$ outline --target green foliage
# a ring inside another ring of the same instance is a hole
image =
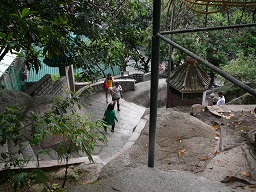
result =
[[[18,174],[14,180],[14,191],[16,192],[19,186],[22,188],[27,185],[28,181],[28,176],[27,178],[28,174],[25,172],[20,172],[22,173]]]
[[[16,192],[18,188],[23,188],[28,185],[33,185],[31,184],[38,183],[43,184],[45,190],[49,189],[49,186],[47,185],[48,179],[45,173],[40,169],[35,169],[30,172],[21,172],[14,177],[14,182],[13,180],[14,186],[14,191]]]
[[[60,77],[60,75],[58,74],[53,74],[51,75],[52,83],[53,83],[57,81]]]
[[[79,177],[79,174],[76,172],[74,172],[71,176],[71,177],[74,181],[78,181]]]
[[[138,50],[142,49],[144,40],[149,41],[147,30],[152,17],[151,1],[124,1],[119,0],[113,1],[87,1],[83,2],[75,1],[56,1],[52,0],[46,1],[22,1],[10,0],[6,3],[0,5],[0,15],[2,19],[0,31],[0,60],[2,60],[5,54],[9,51],[15,52],[25,58],[24,62],[28,67],[38,71],[41,66],[41,62],[38,58],[40,57],[45,58],[48,63],[54,64],[56,58],[62,58],[61,63],[66,65],[73,64],[78,68],[83,68],[84,77],[89,77],[93,76],[94,71],[86,70],[96,66],[102,72],[110,66],[116,65],[123,66],[126,56],[131,56],[147,64],[150,61],[142,55]],[[99,64],[103,64],[107,66],[100,69]],[[150,55],[147,49],[146,56]]]
[[[252,54],[255,54],[255,26],[250,28],[245,28],[207,31],[201,32],[194,32],[178,34],[174,34],[173,37],[174,41],[183,47],[196,54],[218,67],[227,64],[228,61],[235,60],[238,52],[244,52],[245,56]],[[190,29],[222,26],[243,24],[248,23],[254,23],[253,8],[240,9],[238,8],[230,8],[224,12],[205,15],[196,13],[190,10],[180,1],[175,1],[175,17],[173,26],[174,30],[185,29]],[[163,7],[161,19],[161,30],[165,31],[169,31],[171,27],[172,6],[171,5],[172,1],[163,1]],[[173,53],[173,59],[176,66],[183,62],[186,54],[174,48]],[[167,43],[161,46],[161,61],[167,61],[168,57],[167,53],[169,47]]]
[[[255,72],[256,72],[255,67],[255,55],[244,56],[244,54],[243,53],[239,53],[236,59],[232,60],[233,61],[228,62],[228,64],[221,66],[222,70],[223,70],[230,75],[243,82],[251,87],[255,88],[256,87],[256,83]],[[238,97],[246,93],[246,91],[237,86],[218,75],[218,78],[222,80],[224,82],[224,86],[222,87],[222,91],[224,92],[226,96],[226,100],[229,100],[229,96],[231,100],[232,98],[233,100],[232,96]]]
[[[256,79],[255,75],[256,71],[256,66],[255,59],[256,59],[255,55],[250,55],[246,57],[243,53],[240,53],[236,60],[235,59],[227,63],[229,64],[222,66],[222,69],[226,72],[239,80],[244,82],[247,83],[256,84]]]
[[[0,142],[2,146],[4,144],[8,141],[6,140],[10,140],[14,142],[14,144],[17,144],[20,140],[21,142],[21,137],[19,131],[24,128],[23,120],[24,118],[21,112],[23,111],[23,109],[18,107],[6,107],[4,111],[5,112],[0,113],[0,128],[1,126],[0,133]]]
[[[106,138],[102,128],[102,124],[100,121],[95,123],[92,122],[89,117],[79,115],[75,112],[73,108],[78,98],[75,94],[72,94],[71,97],[64,98],[58,98],[54,100],[54,104],[51,110],[45,114],[42,118],[45,122],[43,126],[49,131],[52,136],[58,136],[62,138],[62,140],[57,149],[58,159],[66,162],[66,172],[62,187],[64,188],[66,180],[68,163],[70,158],[79,153],[80,150],[86,154],[89,160],[93,162],[92,153],[95,146],[98,141],[102,142],[106,142]]]
[[[19,187],[23,187],[29,184],[39,183],[43,185],[46,190],[51,190],[48,184],[48,179],[43,171],[38,168],[40,167],[39,154],[48,153],[48,150],[43,150],[36,154],[37,168],[29,172],[24,172],[23,167],[31,160],[30,158],[23,160],[19,159],[18,155],[24,150],[21,139],[25,135],[21,135],[21,130],[25,130],[31,133],[29,137],[25,136],[27,140],[33,145],[40,145],[44,140],[47,135],[56,136],[60,136],[62,140],[57,149],[58,159],[61,161],[65,161],[67,167],[70,158],[81,151],[85,153],[89,159],[93,163],[92,152],[97,142],[107,142],[106,137],[103,131],[103,125],[101,121],[92,122],[89,116],[82,116],[76,113],[75,107],[79,109],[82,107],[78,104],[79,98],[76,94],[72,93],[70,97],[64,98],[58,97],[53,100],[52,108],[42,116],[36,114],[32,112],[30,117],[24,117],[22,108],[15,107],[7,107],[0,115],[0,141],[2,145],[11,140],[21,148],[13,153],[1,154],[2,157],[9,158],[10,162],[6,164],[6,168],[14,167],[18,167],[20,173],[16,175],[15,179],[13,180],[14,184],[14,190],[16,191]],[[62,187],[64,188],[67,174],[67,168]],[[78,178],[75,174],[74,179]]]
[[[53,182],[52,187],[53,190],[50,191],[56,190],[60,188],[59,184],[55,183],[54,184]]]
[[[46,126],[52,135],[60,136],[63,140],[59,146],[58,153],[59,159],[64,160],[68,157],[69,158],[76,154],[81,150],[88,155],[89,160],[93,161],[92,156],[91,158],[91,153],[97,141],[105,142],[106,138],[102,131],[101,125],[99,122],[93,123],[90,119],[90,117],[82,116],[78,115],[73,109],[70,108],[74,106],[74,100],[77,99],[75,95],[72,96],[74,97],[65,99],[59,98],[56,100],[51,111],[47,112],[43,118]],[[72,113],[67,113],[69,111]]]

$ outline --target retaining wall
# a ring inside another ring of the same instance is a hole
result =
[[[92,94],[96,92],[102,92],[104,91],[103,84],[104,81],[100,81],[95,83],[87,85],[86,85],[80,88],[77,92],[78,95],[88,93]],[[119,82],[122,87],[123,91],[123,92],[135,90],[135,80],[133,79],[115,79],[114,82]]]
[[[49,74],[47,74],[37,82],[30,87],[25,93],[31,96],[50,95],[56,95],[63,96],[67,95],[69,89],[68,87],[67,78],[64,76],[59,78],[56,82],[52,83],[51,75]]]

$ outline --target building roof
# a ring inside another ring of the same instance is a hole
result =
[[[189,60],[191,61],[187,61],[183,64],[178,67],[171,73],[170,80],[170,86],[183,93],[195,93],[204,92],[208,88],[210,83],[210,79],[207,75],[199,66],[194,60]]]
[[[59,67],[52,67],[48,66],[42,62],[41,63],[41,67],[38,72],[37,74],[36,71],[32,69],[30,69],[28,77],[29,78],[24,81],[28,83],[33,83],[39,81],[43,76],[47,74],[54,75],[59,75]],[[119,66],[114,66],[111,68],[107,68],[104,72],[105,76],[106,75],[109,73],[113,74],[114,75],[120,75],[121,71]],[[75,73],[79,73],[82,72],[82,69],[75,69],[74,71]]]

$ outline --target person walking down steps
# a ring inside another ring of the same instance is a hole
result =
[[[111,94],[112,89],[112,85],[114,80],[114,76],[113,78],[112,75],[109,73],[106,78],[104,82],[104,87],[106,94],[106,103],[108,103],[108,93],[110,92]]]
[[[122,95],[122,89],[121,85],[117,82],[116,81],[115,85],[112,90],[112,100],[114,104],[114,108],[117,103],[117,108],[119,112],[120,110],[120,99]]]
[[[116,114],[114,110],[114,105],[111,103],[110,103],[105,111],[103,119],[107,125],[112,125],[111,133],[112,132],[114,132],[115,125],[115,121],[119,122],[118,121],[118,120],[116,116]],[[104,126],[104,129],[106,133],[107,131],[107,126]]]

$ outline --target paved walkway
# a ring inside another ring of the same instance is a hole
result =
[[[141,131],[144,127],[146,123],[146,119],[141,119],[146,109],[145,107],[139,106],[133,103],[128,102],[121,98],[120,101],[120,107],[121,111],[117,111],[117,108],[115,107],[116,114],[118,119],[118,121],[115,126],[115,131],[110,133],[110,127],[109,127],[107,136],[108,142],[106,145],[102,144],[97,146],[96,147],[92,155],[97,155],[102,160],[103,164],[105,164],[129,148],[139,136]],[[89,98],[84,97],[82,100],[86,107],[87,112],[92,115],[92,120],[102,119],[104,113],[108,105],[105,98],[105,93],[99,93],[89,96]],[[109,101],[111,101],[111,97],[109,94]]]
[[[125,101],[124,99],[120,99],[120,105],[121,111],[116,111],[117,117],[119,121],[116,123],[115,132],[108,131],[107,137],[108,141],[107,144],[100,144],[96,146],[93,152],[93,159],[98,163],[106,164],[114,158],[129,148],[139,136],[141,131],[144,127],[146,123],[146,119],[141,119],[146,109],[133,103]],[[39,155],[40,163],[40,167],[51,167],[65,164],[62,162],[58,162],[56,152],[54,149],[54,145],[59,142],[60,138],[55,138],[49,137],[46,142],[39,146],[31,146],[28,141],[23,141],[23,149],[21,154],[19,154],[19,159],[24,160],[29,158],[31,160],[24,168],[36,168],[36,156],[35,154],[45,149],[50,150],[48,154],[44,153]],[[105,100],[105,92],[99,92],[88,97],[84,96],[80,96],[83,102],[82,105],[85,105],[87,111],[91,116],[93,120],[102,119],[104,112],[108,105]],[[90,163],[87,157],[83,152],[76,156],[77,157],[69,159],[69,164],[74,164],[83,162],[86,164],[90,164]],[[16,146],[12,143],[7,143],[3,146],[0,146],[0,152],[14,152],[19,150],[19,146]],[[4,159],[0,157],[0,170],[3,170],[8,159]],[[39,112],[42,113],[48,109],[47,105],[44,104],[39,106],[40,110]],[[80,113],[84,113],[84,111],[80,111]],[[111,97],[109,94],[109,101]]]

